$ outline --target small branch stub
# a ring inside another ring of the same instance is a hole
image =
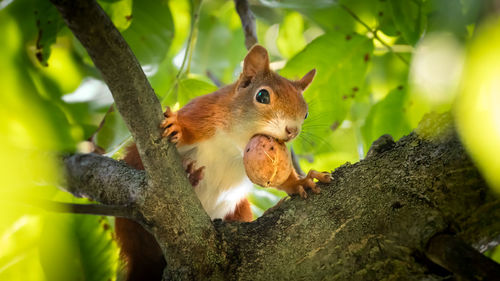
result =
[[[460,280],[498,280],[500,277],[500,265],[489,259],[461,240],[454,236],[445,234],[440,234],[430,239],[427,249],[426,255],[430,260],[451,272]]]

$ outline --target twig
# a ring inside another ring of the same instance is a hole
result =
[[[390,52],[397,56],[400,59],[407,65],[409,65],[409,62],[400,54],[395,52],[391,46],[389,45],[378,36],[377,31],[378,30],[374,30],[364,22],[351,10],[346,6],[344,4],[340,4],[341,7],[350,15],[370,32],[372,33],[374,38],[387,48]]]
[[[440,234],[430,239],[427,249],[426,254],[430,260],[451,272],[457,277],[463,278],[462,280],[497,280],[500,275],[500,265],[489,259],[461,240],[454,236],[446,234]]]
[[[114,111],[114,103],[113,103],[106,112],[98,126],[98,127],[95,131],[87,140],[91,142],[95,145],[95,138],[97,134],[103,127],[105,123],[107,117],[110,113]]]
[[[110,113],[114,111],[114,103],[113,103],[106,112],[101,121],[98,127],[94,132],[87,140],[92,146],[92,148],[90,152],[96,153],[101,155],[106,153],[105,149],[97,145],[96,141],[95,140],[96,135],[98,134],[103,127],[105,123],[106,119],[109,115]]]
[[[199,19],[199,15],[201,7],[201,0],[196,7],[193,7],[193,14],[191,20],[190,32],[188,36],[186,47],[183,60],[178,72],[176,76],[176,84],[184,72],[189,73],[191,60],[197,36],[197,26]],[[185,72],[184,70],[185,66],[187,61],[187,68]]]
[[[296,171],[299,175],[304,176],[306,175],[302,169],[301,168],[299,163],[298,158],[292,147],[291,150],[291,155],[293,167],[294,167]]]
[[[207,77],[219,88],[224,84],[209,70],[207,70],[206,73]]]
[[[48,211],[55,212],[65,213],[84,214],[96,215],[109,216],[120,217],[132,219],[134,218],[133,209],[128,206],[116,205],[90,204],[78,204],[74,203],[58,202],[49,200],[33,199],[22,200],[27,204],[32,205]]]
[[[248,0],[234,0],[235,6],[238,14],[240,18],[245,35],[245,45],[248,50],[255,44],[258,42],[256,33],[256,29],[255,18],[249,7]]]

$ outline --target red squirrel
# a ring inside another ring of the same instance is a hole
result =
[[[164,130],[163,136],[175,144],[183,160],[191,183],[205,210],[212,219],[220,218],[229,221],[249,222],[253,218],[249,202],[246,197],[252,185],[246,175],[243,160],[243,152],[246,145],[255,134],[267,135],[282,141],[290,141],[297,136],[308,113],[308,108],[302,94],[312,81],[315,75],[314,69],[298,81],[291,81],[270,70],[268,53],[264,47],[256,44],[249,52],[244,60],[242,73],[237,81],[212,93],[195,98],[175,113],[166,108],[165,119],[161,125]],[[128,280],[160,280],[165,264],[162,253],[153,236],[147,232],[138,224],[130,220],[117,218],[115,226],[118,240],[121,244],[121,250],[127,261],[128,271]],[[280,186],[275,187],[291,194],[298,194],[302,197],[306,197],[305,187],[316,193],[320,191],[313,179],[325,182],[331,181],[330,173],[321,173],[311,170],[306,177],[301,178],[294,169],[288,179]],[[128,164],[138,169],[144,169],[135,145],[130,147],[124,159]]]

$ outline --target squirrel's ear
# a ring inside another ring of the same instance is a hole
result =
[[[296,82],[296,86],[303,91],[307,89],[307,88],[310,84],[315,76],[316,72],[316,69],[313,69],[307,73],[303,78],[297,81]]]
[[[253,77],[260,72],[269,71],[269,58],[267,50],[263,46],[259,45],[254,45],[250,50],[246,56],[244,60],[243,71],[243,75],[246,77]]]

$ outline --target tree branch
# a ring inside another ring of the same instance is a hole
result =
[[[201,205],[187,179],[175,147],[162,138],[159,125],[163,118],[161,106],[145,76],[139,63],[121,35],[95,0],[50,0],[57,8],[68,26],[86,49],[111,91],[118,110],[131,132],[138,147],[147,175],[147,188],[140,189],[133,194],[124,192],[125,195],[118,195],[112,186],[110,191],[102,185],[97,192],[95,200],[105,204],[120,205],[125,198],[134,200],[136,210],[144,216],[143,224],[154,234],[164,251],[167,263],[166,271],[171,278],[190,279],[202,272],[216,271],[215,265],[211,261],[223,262],[215,243],[215,231],[211,222]],[[92,179],[78,177],[78,171],[72,170],[80,181],[70,181],[68,186],[83,188],[80,184]],[[112,198],[111,194],[118,196]]]
[[[34,201],[27,202],[33,205],[39,206],[44,209],[48,211],[64,213],[83,214],[119,217],[131,219],[137,219],[134,215],[130,208],[126,206],[113,205],[93,204],[80,204],[60,202],[56,202],[48,200],[40,200]]]
[[[140,196],[147,188],[147,182],[145,176],[145,172],[132,169],[123,162],[119,162],[110,158],[96,154],[77,154],[65,158],[64,160],[66,171],[66,182],[67,190],[78,197],[88,198],[101,203],[109,205],[128,205],[135,204]]]
[[[248,50],[255,44],[258,42],[256,33],[256,29],[255,18],[249,7],[248,0],[234,0],[235,5],[236,9],[241,21],[245,36],[245,45]]]
[[[432,261],[452,272],[463,280],[494,280],[500,277],[500,265],[478,252],[473,248],[454,236],[445,234],[440,234],[430,239],[426,254]]]

